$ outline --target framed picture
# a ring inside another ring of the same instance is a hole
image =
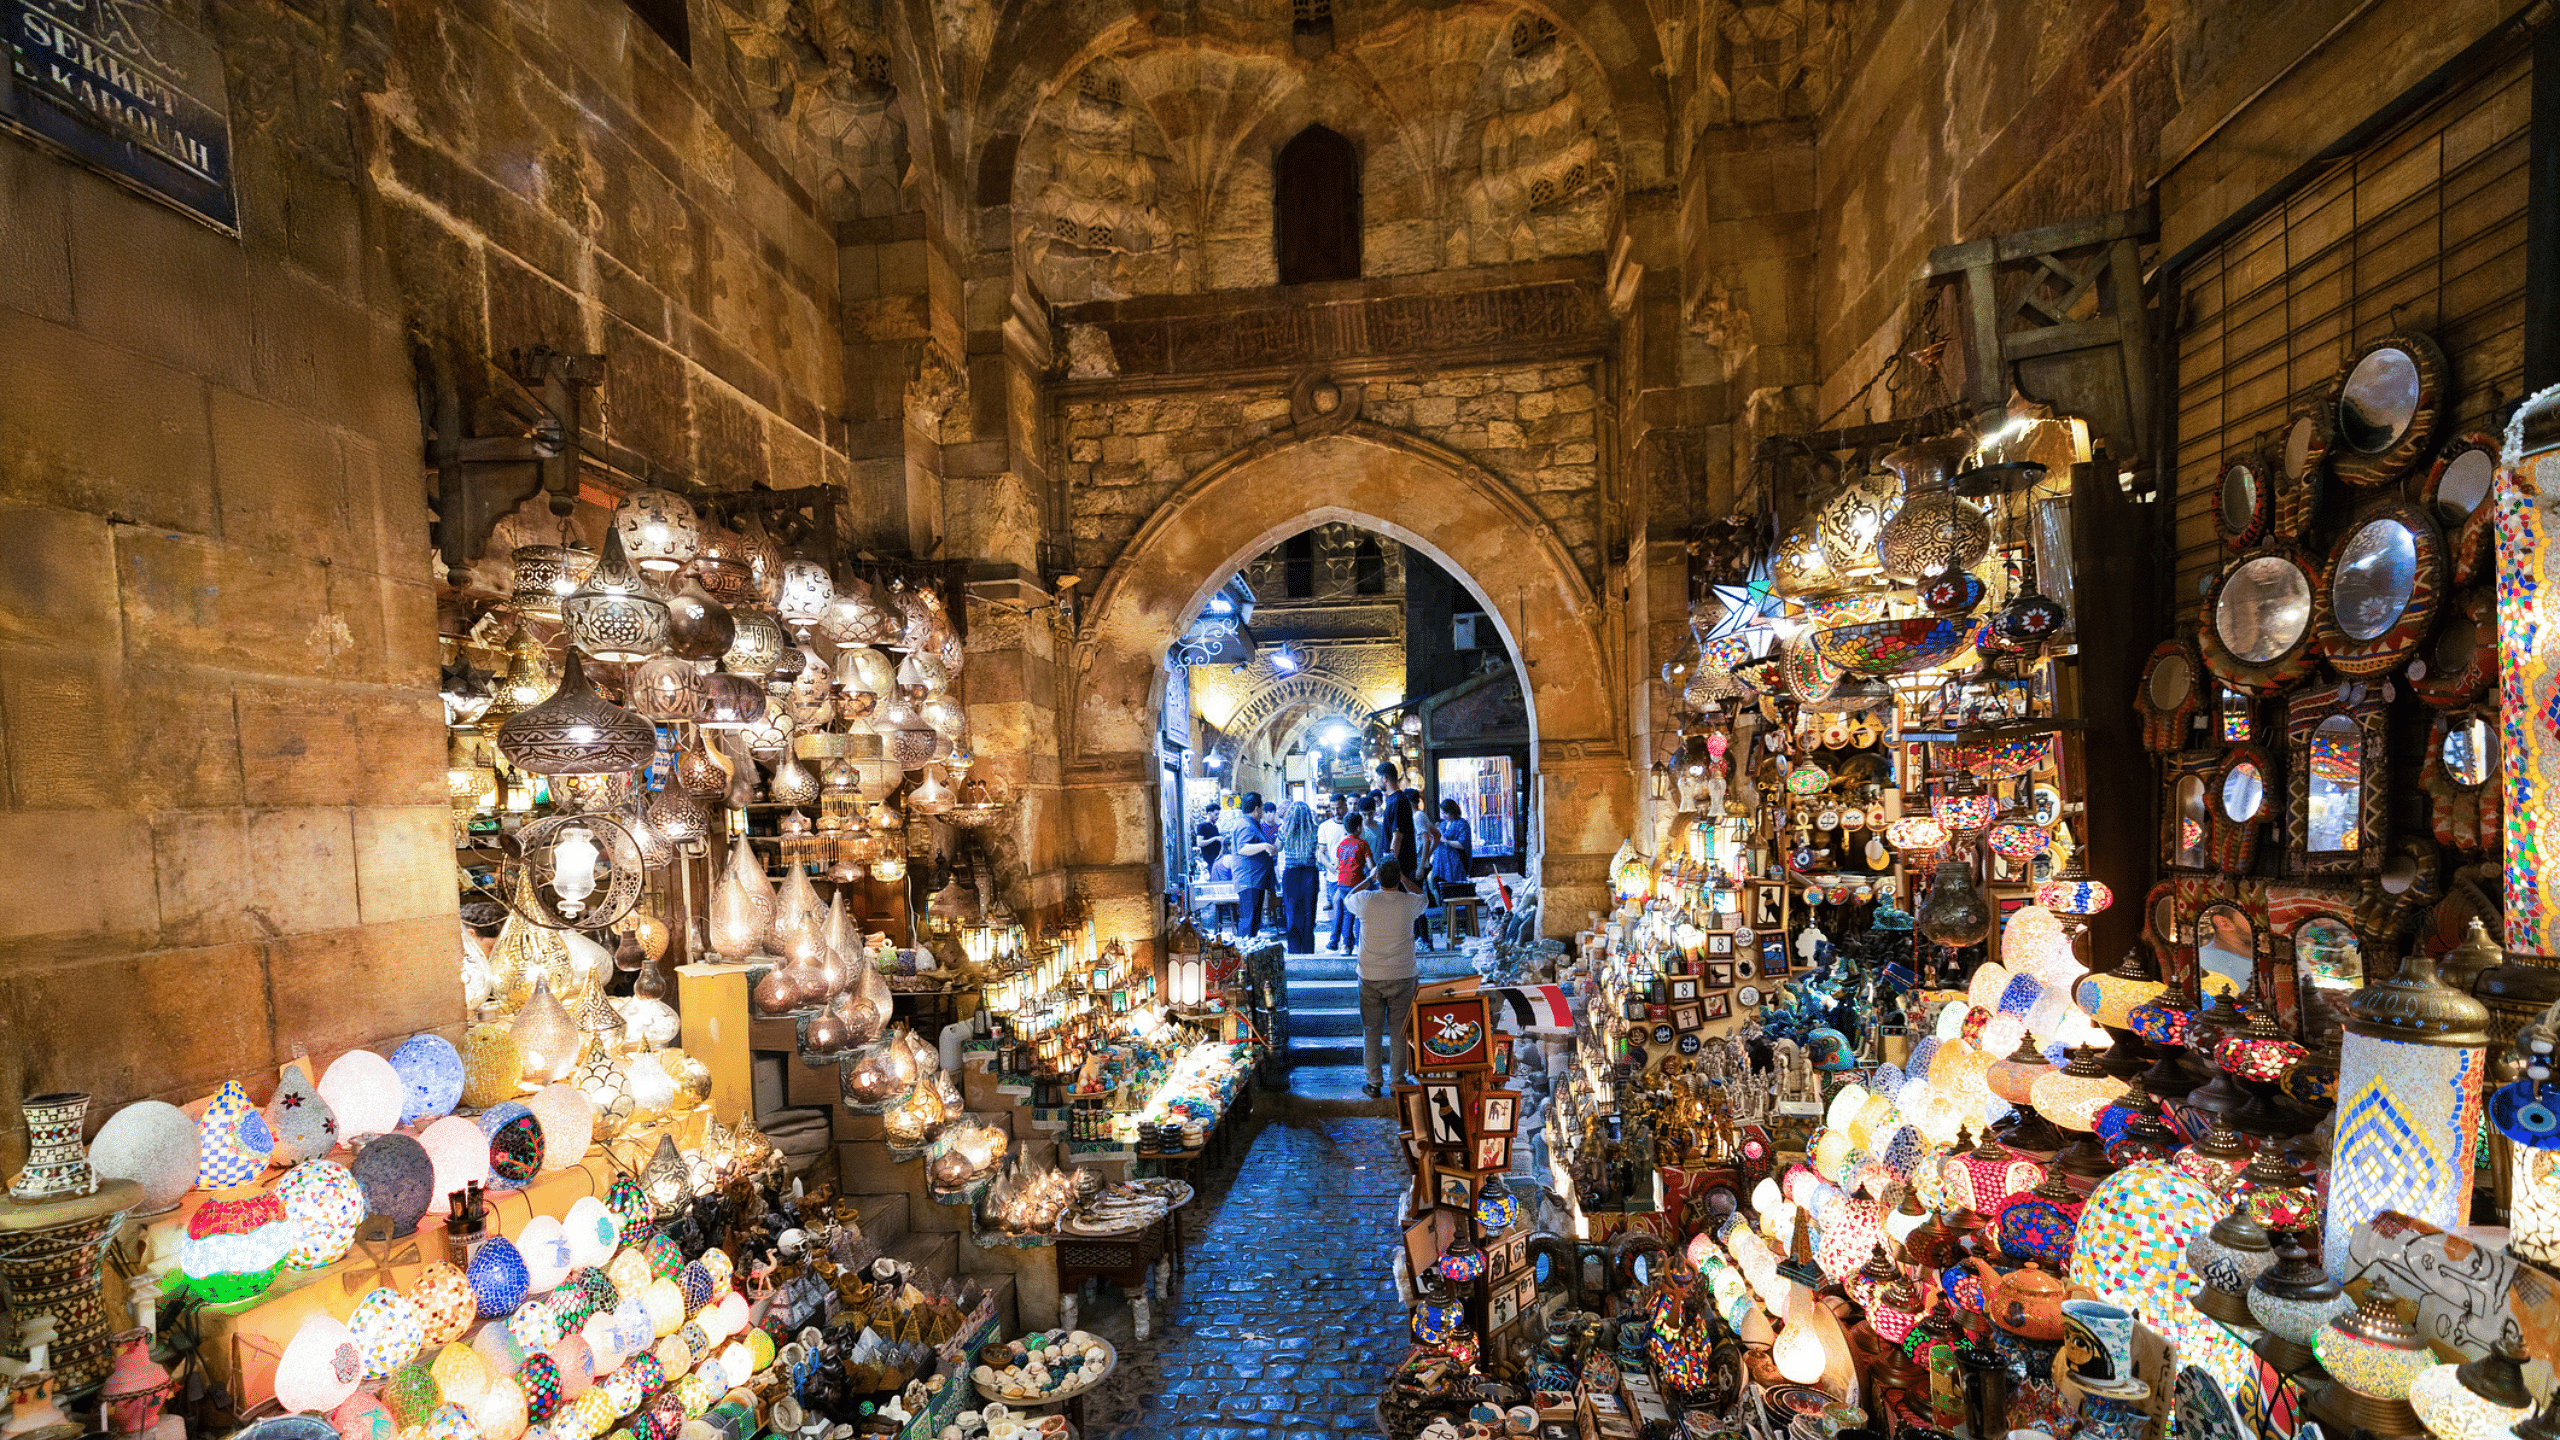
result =
[[[1701,1002],[1674,1006],[1672,1023],[1675,1031],[1686,1032],[1698,1030],[1703,1024],[1704,1014]]]
[[[1784,885],[1773,883],[1757,883],[1750,888],[1750,925],[1753,930],[1764,933],[1784,932],[1786,918],[1787,890]]]
[[[1505,1171],[1510,1167],[1510,1137],[1502,1135],[1487,1135],[1476,1138],[1473,1159],[1474,1168],[1486,1171]]]
[[[1709,956],[1728,957],[1734,952],[1733,937],[1729,932],[1711,932],[1706,935],[1707,943],[1706,952]]]
[[[1514,1092],[1503,1090],[1484,1092],[1479,1103],[1479,1129],[1484,1135],[1507,1136],[1515,1132],[1519,1096]]]
[[[1707,984],[1712,989],[1730,989],[1734,982],[1734,966],[1728,961],[1710,961],[1707,965]]]
[[[1632,995],[1625,1001],[1624,1012],[1625,1018],[1632,1021],[1645,1020],[1649,1007],[1647,1000],[1642,995]]]
[[[1516,1314],[1527,1314],[1535,1309],[1537,1295],[1535,1275],[1524,1274],[1511,1286]]]
[[[1513,1053],[1517,1037],[1507,1034],[1497,1034],[1492,1040],[1491,1074],[1508,1077],[1512,1072]]]
[[[1698,993],[1698,982],[1693,979],[1681,979],[1670,982],[1670,999],[1673,1004],[1696,1000]]]
[[[1726,1018],[1730,1015],[1730,997],[1727,993],[1718,992],[1705,995],[1701,1001],[1704,1019],[1715,1020]]]
[[[1785,938],[1781,936],[1764,941],[1760,948],[1762,974],[1774,976],[1786,974],[1790,968],[1789,950]]]
[[[1419,1277],[1438,1259],[1440,1252],[1437,1214],[1427,1214],[1420,1219],[1408,1225],[1403,1232],[1405,1255],[1412,1273]]]
[[[1528,1265],[1529,1230],[1525,1225],[1518,1228],[1503,1244],[1509,1260],[1505,1273],[1522,1274]]]
[[[1411,1137],[1420,1137],[1430,1134],[1424,1089],[1419,1086],[1398,1086],[1393,1092],[1403,1135]]]
[[[1490,1063],[1492,1027],[1488,997],[1477,994],[1415,1003],[1412,1013],[1412,1040],[1417,1068],[1424,1071],[1484,1068]]]
[[[1437,1205],[1458,1210],[1467,1210],[1473,1208],[1476,1192],[1476,1181],[1474,1176],[1462,1170],[1444,1170],[1436,1172],[1434,1197]]]
[[[1511,1288],[1498,1288],[1489,1303],[1489,1329],[1498,1330],[1514,1322],[1519,1314],[1516,1294]]]
[[[1422,1087],[1425,1128],[1416,1132],[1427,1136],[1433,1146],[1463,1146],[1467,1138],[1465,1100],[1460,1086],[1453,1082],[1430,1082]]]

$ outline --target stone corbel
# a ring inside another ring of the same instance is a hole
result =
[[[450,584],[462,587],[499,521],[539,493],[547,495],[550,513],[565,520],[576,507],[591,394],[603,382],[606,362],[601,354],[568,354],[539,346],[511,353],[505,372],[523,387],[536,408],[522,432],[491,436],[466,436],[461,391],[451,355],[429,356],[419,368],[432,378],[422,399],[430,414],[429,463],[436,479],[434,538]]]

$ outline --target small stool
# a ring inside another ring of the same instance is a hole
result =
[[[1482,900],[1472,897],[1448,896],[1442,902],[1445,915],[1448,935],[1452,942],[1461,937],[1474,938],[1480,935],[1479,917]]]

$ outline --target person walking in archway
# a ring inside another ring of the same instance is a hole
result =
[[[1346,797],[1337,792],[1327,798],[1317,812],[1319,821],[1316,854],[1321,904],[1316,917],[1318,924],[1324,924],[1328,912],[1339,917],[1341,888],[1336,879],[1336,864],[1339,845],[1347,832]]]
[[[1381,1039],[1391,1042],[1392,1073],[1397,1084],[1409,1083],[1406,1074],[1409,1057],[1406,1034],[1418,984],[1411,922],[1420,920],[1425,898],[1413,889],[1403,869],[1392,857],[1380,860],[1372,878],[1375,888],[1361,887],[1344,900],[1361,922],[1358,963],[1363,1031],[1364,1093],[1374,1100],[1384,1093],[1381,1075]]]
[[[1420,792],[1402,787],[1400,769],[1392,761],[1380,761],[1374,769],[1385,798],[1381,824],[1387,832],[1387,854],[1395,859],[1403,873],[1409,877],[1419,877],[1423,872],[1419,863],[1416,806]],[[1418,909],[1412,919],[1413,939],[1427,947],[1429,940],[1428,919],[1424,910]]]
[[[1341,952],[1357,946],[1360,925],[1348,902],[1350,894],[1365,879],[1376,857],[1370,837],[1378,833],[1374,821],[1374,798],[1363,795],[1358,809],[1352,812],[1340,838],[1334,847],[1331,875],[1335,899],[1331,934],[1326,948],[1330,952]]]
[[[1241,914],[1237,938],[1248,945],[1261,933],[1266,899],[1273,879],[1276,853],[1276,832],[1263,822],[1263,802],[1258,792],[1248,792],[1241,801],[1239,822],[1229,837]]]
[[[1278,840],[1285,921],[1284,953],[1305,954],[1313,952],[1318,871],[1318,827],[1311,808],[1305,801],[1292,801],[1286,810]]]

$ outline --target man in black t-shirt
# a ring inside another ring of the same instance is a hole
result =
[[[1205,806],[1203,817],[1194,830],[1199,861],[1204,868],[1215,864],[1224,849],[1224,839],[1219,825],[1221,806],[1213,800]]]
[[[1374,769],[1385,798],[1381,819],[1387,835],[1390,853],[1398,862],[1403,874],[1418,876],[1415,822],[1415,804],[1420,792],[1403,788],[1398,767],[1392,761],[1380,761]],[[1416,942],[1427,946],[1429,935],[1428,918],[1418,914],[1413,922]]]

